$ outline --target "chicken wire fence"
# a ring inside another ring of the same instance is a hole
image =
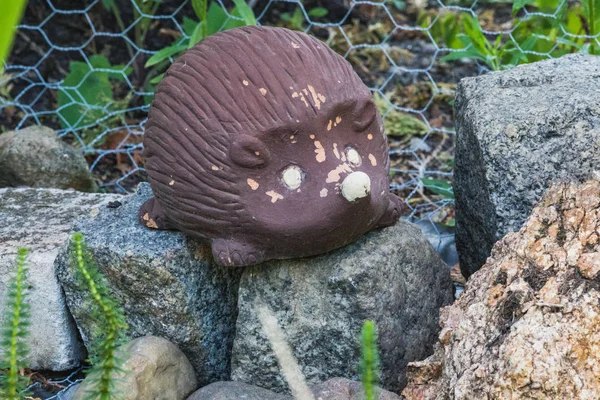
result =
[[[452,107],[457,80],[487,72],[493,65],[485,60],[461,59],[447,61],[441,60],[454,52],[476,48],[477,40],[457,42],[460,18],[475,17],[480,23],[493,48],[495,36],[500,35],[502,43],[510,43],[513,54],[540,59],[556,56],[568,43],[597,42],[597,37],[589,37],[585,21],[579,24],[564,12],[568,7],[582,5],[564,0],[527,0],[520,3],[545,3],[545,9],[527,6],[514,14],[510,2],[469,0],[345,1],[250,0],[258,24],[281,26],[304,31],[320,38],[349,61],[373,93],[390,139],[390,153],[393,179],[392,187],[406,202],[411,219],[431,222],[433,231],[443,240],[444,232],[451,232],[454,221],[451,181],[455,132]],[[31,0],[18,30],[13,51],[0,79],[0,124],[6,131],[40,123],[55,128],[61,138],[79,148],[85,155],[95,177],[106,191],[129,192],[144,176],[141,140],[155,82],[167,66],[144,66],[151,56],[194,35],[189,26],[196,17],[191,2],[143,0],[96,0],[84,2],[72,0]],[[214,0],[211,5],[220,9],[219,22],[224,27],[243,20],[228,1]],[[533,28],[547,24],[550,28],[524,39],[520,29],[528,23]],[[174,51],[165,64],[176,56]]]

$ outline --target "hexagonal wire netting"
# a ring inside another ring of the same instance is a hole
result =
[[[525,8],[512,13],[512,2],[493,0],[401,0],[371,1],[317,0],[305,2],[294,0],[250,0],[249,4],[253,9],[259,24],[285,26],[315,35],[348,60],[373,93],[389,136],[393,180],[392,187],[406,202],[411,220],[425,223],[431,242],[438,238],[438,249],[453,236],[453,195],[449,186],[452,174],[454,141],[453,102],[456,85],[460,78],[479,75],[497,67],[489,58],[441,60],[452,53],[477,48],[478,40],[464,41],[456,34],[464,31],[465,21],[472,17],[478,20],[493,47],[496,35],[501,38],[502,57],[512,54],[522,58],[517,62],[528,62],[557,56],[571,51],[588,51],[591,44],[598,47],[598,35],[591,36],[585,18],[585,4],[564,0],[525,0]],[[54,127],[62,138],[80,149],[88,159],[92,172],[105,191],[130,192],[144,176],[141,140],[156,77],[167,65],[144,68],[148,58],[163,48],[190,37],[193,32],[186,26],[196,17],[189,2],[141,0],[97,0],[80,2],[73,0],[39,0],[30,2],[18,31],[13,51],[0,79],[0,125],[4,130],[20,129],[33,124],[42,124]],[[215,0],[214,4],[221,9],[222,26],[243,19],[232,12],[233,3]]]

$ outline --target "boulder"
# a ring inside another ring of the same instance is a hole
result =
[[[411,365],[410,383],[403,393],[408,400],[459,399],[485,398],[490,399],[600,399],[600,353],[597,349],[600,345],[600,181],[594,180],[584,183],[563,183],[552,186],[519,232],[506,235],[495,247],[487,263],[470,278],[463,294],[455,304],[442,310],[440,340],[434,355],[425,361]]]
[[[32,126],[18,131],[12,131],[0,134],[0,187],[12,187],[23,186],[65,189],[72,188],[79,191],[90,192],[97,191],[97,186],[90,172],[82,152],[74,148],[60,139],[55,131],[43,126]]]
[[[194,392],[187,400],[230,400],[234,399],[253,400],[292,400],[292,397],[272,392],[272,391],[248,384],[240,382],[231,382],[223,381],[210,384]]]
[[[123,196],[113,195],[92,194],[54,189],[8,188],[0,190],[0,304],[5,305],[8,279],[14,274],[17,249],[24,246],[30,250],[27,262],[29,270],[28,285],[30,289],[28,301],[31,306],[31,327],[27,342],[30,349],[30,354],[27,360],[27,368],[60,371],[76,367],[85,357],[85,351],[72,318],[67,310],[60,286],[55,276],[55,260],[61,247],[67,242],[75,219],[82,216],[88,216],[90,220],[111,201],[115,201]],[[0,312],[0,324],[6,314]]]
[[[83,233],[92,260],[105,277],[110,291],[123,308],[129,328],[127,336],[131,338],[149,335],[159,336],[169,340],[179,347],[192,363],[200,385],[229,378],[231,350],[235,328],[237,294],[241,270],[237,269],[218,268],[212,261],[209,247],[194,240],[189,239],[179,232],[152,230],[141,225],[137,217],[138,209],[152,194],[150,186],[144,183],[139,186],[137,193],[127,197],[112,208],[103,208],[95,218],[82,218],[74,225],[74,230]],[[76,322],[87,347],[93,341],[94,321],[90,318],[91,300],[75,273],[75,266],[66,247],[57,259],[57,274],[65,293],[67,304]]]
[[[252,384],[280,392],[288,390],[275,356],[259,321],[257,305],[265,304],[271,308],[309,384],[316,384],[334,377],[359,378],[360,342],[361,327],[365,320],[374,320],[378,328],[383,387],[392,390],[400,390],[405,384],[404,372],[408,362],[430,354],[437,335],[439,307],[451,303],[453,291],[448,269],[415,225],[400,220],[395,226],[368,233],[353,244],[324,255],[308,258],[270,262],[245,269],[241,279],[238,304],[239,312],[232,358],[232,379]]]
[[[193,367],[183,353],[172,343],[165,339],[152,336],[146,336],[135,339],[124,345],[119,350],[120,357],[123,361],[122,368],[124,372],[116,375],[114,388],[115,392],[120,394],[119,400],[185,400],[198,386]],[[84,400],[93,387],[89,375],[78,387],[72,400]]]
[[[316,400],[365,400],[366,398],[362,384],[345,378],[334,378],[315,386],[311,389]],[[379,388],[375,388],[375,399],[380,400],[400,400],[401,398],[394,393]]]
[[[544,192],[553,182],[571,179],[585,180],[591,178],[594,171],[600,169],[600,79],[600,57],[578,54],[517,67],[510,70],[462,80],[458,86],[456,102],[457,118],[456,126],[457,134],[454,186],[456,201],[456,239],[462,273],[466,278],[484,264],[495,242],[509,232],[518,231]]]
[[[255,400],[292,400],[291,396],[281,394],[255,386],[241,382],[219,382],[213,383],[200,389],[186,400],[230,400],[234,399]],[[364,400],[365,398],[361,383],[342,378],[333,378],[325,382],[311,388],[315,400]],[[399,396],[391,392],[377,388],[378,395],[377,400],[400,400]]]

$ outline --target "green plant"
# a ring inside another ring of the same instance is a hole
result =
[[[304,26],[305,21],[304,14],[301,7],[297,7],[293,13],[287,12],[280,14],[280,20],[285,22],[284,26],[294,30],[304,30]],[[309,17],[314,18],[324,17],[328,14],[328,10],[322,7],[315,7],[308,11],[307,13]]]
[[[89,57],[89,63],[73,61],[69,63],[69,72],[62,83],[58,93],[58,114],[62,128],[78,129],[83,128],[82,137],[86,143],[90,143],[107,127],[113,126],[118,122],[124,122],[124,115],[121,111],[128,106],[131,94],[120,100],[116,100],[111,80],[122,81],[131,73],[131,68],[126,68],[122,65],[111,65],[107,58],[101,55],[94,55]]]
[[[2,3],[2,11],[0,14],[0,74],[4,67],[4,63],[12,47],[16,28],[22,16],[26,4],[26,0],[13,0]]]
[[[110,293],[104,277],[92,261],[87,250],[82,233],[75,233],[72,237],[73,248],[72,255],[80,281],[88,288],[93,305],[90,317],[97,322],[98,330],[91,335],[96,338],[90,356],[92,367],[87,375],[92,383],[92,388],[87,394],[86,400],[98,399],[103,400],[116,399],[114,384],[117,374],[125,373],[119,365],[123,363],[117,356],[117,348],[124,340],[124,333],[128,327],[123,311],[117,302]]]
[[[422,178],[421,181],[424,187],[431,191],[433,193],[448,199],[454,199],[454,195],[452,185],[448,182],[443,180]]]
[[[1,388],[0,392],[5,400],[17,400],[22,398],[24,389],[29,381],[18,373],[24,368],[24,361],[28,353],[28,349],[24,341],[29,333],[30,306],[27,302],[27,280],[28,270],[26,266],[27,249],[21,247],[18,251],[15,274],[11,279],[8,287],[6,311],[0,344],[4,350],[2,368],[9,371],[1,376]]]
[[[460,32],[460,27],[465,14],[453,12],[448,12],[444,9],[441,10],[435,9],[433,10],[421,10],[417,19],[417,24],[423,28],[428,28],[429,33],[435,42],[439,44],[444,43],[449,49],[461,49],[463,45],[458,36]]]
[[[502,35],[498,34],[493,42],[489,41],[485,34],[484,34],[477,18],[473,16],[465,16],[462,25],[465,33],[461,33],[455,36],[463,44],[463,49],[452,52],[441,59],[447,61],[465,58],[470,58],[480,60],[489,66],[492,70],[497,71],[509,65],[516,65],[519,61],[524,59],[524,55],[519,49],[515,47],[515,43],[511,41],[502,42]]]
[[[379,379],[379,357],[377,343],[377,335],[374,321],[366,320],[363,325],[361,335],[361,360],[360,369],[362,386],[365,393],[365,400],[373,400],[377,398],[376,393],[377,386]]]
[[[159,83],[164,74],[156,71],[161,71],[168,67],[170,58],[175,57],[190,48],[203,39],[218,32],[237,27],[249,25],[256,25],[256,20],[252,10],[244,0],[234,0],[235,7],[228,14],[217,2],[213,2],[208,6],[208,0],[192,0],[192,5],[198,21],[184,17],[183,24],[183,28],[185,35],[175,43],[160,50],[147,60],[145,68],[155,67],[154,77],[150,80],[148,89],[152,91],[155,85]],[[238,17],[232,19],[230,16]]]

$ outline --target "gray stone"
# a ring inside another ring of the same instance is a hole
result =
[[[536,203],[552,182],[560,180],[582,180],[592,176],[600,167],[600,57],[579,54],[517,67],[511,70],[462,80],[458,86],[456,102],[457,116],[457,135],[454,189],[456,199],[457,243],[462,271],[466,278],[482,266],[490,254],[493,244],[506,233],[519,230]]]
[[[359,378],[358,366],[360,357],[360,331],[365,320],[374,320],[378,327],[383,387],[398,391],[405,383],[404,373],[407,363],[430,353],[437,334],[439,308],[452,301],[452,287],[448,269],[415,225],[401,220],[396,225],[367,234],[353,244],[324,255],[301,259],[271,262],[248,268],[243,273],[239,293],[237,329],[232,358],[232,379],[253,384],[280,392],[287,391],[287,385],[257,316],[257,304],[264,303],[273,310],[309,384],[316,384],[334,377]]]
[[[76,327],[65,305],[60,286],[55,276],[54,263],[60,248],[67,242],[75,219],[82,216],[97,214],[99,209],[106,207],[105,203],[122,197],[117,195],[92,194],[54,189],[7,188],[0,190],[0,304],[4,305],[6,301],[7,284],[15,269],[16,254],[19,247],[27,247],[30,252],[27,262],[29,269],[29,303],[31,307],[31,332],[28,339],[28,344],[31,352],[27,361],[28,368],[60,371],[70,369],[78,365],[86,356],[79,339]],[[1,311],[0,320],[4,317],[5,313]]]
[[[215,382],[198,390],[191,395],[187,400],[267,400],[292,400],[292,397],[272,392],[272,391],[241,382]]]
[[[130,338],[148,335],[164,337],[178,346],[188,358],[193,366],[200,385],[229,378],[231,349],[235,328],[237,293],[241,270],[218,268],[213,264],[209,247],[187,238],[179,232],[154,230],[144,227],[138,222],[137,213],[140,205],[152,195],[149,185],[145,183],[140,185],[136,194],[126,197],[119,208],[105,209],[95,218],[82,219],[77,222],[74,229],[83,233],[92,259],[107,279],[110,290],[123,307],[130,330],[127,334]],[[95,324],[90,318],[90,300],[86,290],[74,276],[74,264],[66,248],[57,259],[57,271],[59,279],[65,292],[67,304],[74,317],[87,347],[91,342]]]
[[[365,400],[366,398],[362,383],[343,378],[333,378],[323,383],[315,386],[311,389],[316,400]],[[375,398],[378,400],[400,400],[401,398],[396,394],[377,387],[375,389]]]
[[[26,186],[65,189],[72,188],[80,191],[89,192],[97,191],[97,186],[91,175],[86,161],[82,153],[58,138],[57,133],[51,129],[43,126],[32,126],[21,130],[7,132],[0,135],[0,187],[9,187]]]
[[[114,392],[120,394],[119,400],[183,400],[198,387],[193,367],[183,353],[172,343],[165,339],[152,336],[146,336],[135,339],[124,345],[119,350],[119,356],[123,361],[122,368],[124,372],[116,375],[114,379]],[[93,387],[90,380],[93,376],[88,376],[79,386],[72,400],[84,400]]]

